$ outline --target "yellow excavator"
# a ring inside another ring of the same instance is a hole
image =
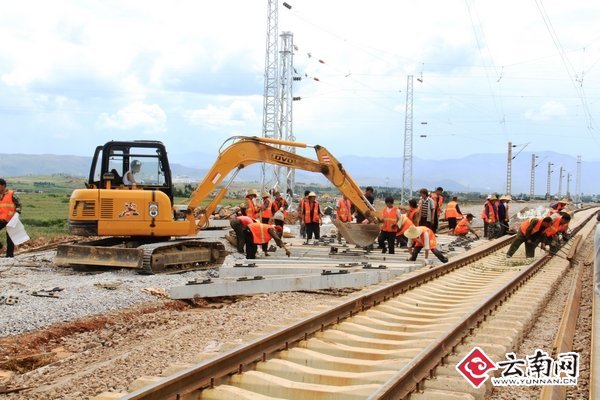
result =
[[[222,243],[199,239],[196,235],[199,230],[207,227],[211,216],[239,171],[249,165],[261,162],[292,168],[321,173],[344,194],[348,197],[358,211],[376,221],[376,211],[364,196],[362,191],[334,156],[322,146],[258,137],[235,136],[229,139],[221,146],[217,160],[190,197],[187,205],[174,205],[174,188],[165,146],[160,141],[112,141],[96,148],[85,189],[74,190],[69,201],[69,230],[71,234],[89,237],[105,237],[97,240],[61,245],[57,248],[56,264],[67,266],[94,266],[130,268],[149,274],[182,271],[222,263],[227,253]],[[334,222],[348,242],[364,247],[372,244],[379,231],[378,224],[348,224]],[[301,148],[313,147],[318,160],[310,159],[282,149],[283,146]],[[233,169],[229,182],[221,188],[204,209],[199,208],[202,201],[209,198]]]

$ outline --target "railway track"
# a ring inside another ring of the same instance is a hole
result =
[[[229,399],[235,396],[242,399],[298,398],[340,399],[391,398],[480,398],[485,389],[470,389],[466,381],[458,379],[454,367],[461,359],[463,353],[478,343],[490,354],[500,355],[513,348],[520,340],[569,264],[567,255],[552,263],[552,256],[539,251],[535,259],[517,258],[505,259],[502,249],[512,241],[511,236],[492,241],[468,252],[447,264],[424,270],[355,298],[200,364],[186,368],[153,384],[128,394],[101,395],[96,398],[151,399]],[[594,214],[595,210],[582,210],[572,222],[572,228],[581,229]]]

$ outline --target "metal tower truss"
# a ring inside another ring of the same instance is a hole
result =
[[[280,69],[280,79],[281,89],[279,103],[280,108],[279,117],[279,131],[283,139],[292,142],[296,140],[293,131],[293,112],[293,105],[293,32],[282,32],[281,36]],[[293,199],[293,195],[295,188],[295,169],[287,167],[283,168],[279,167],[277,174],[280,189],[289,200]],[[283,146],[284,150],[295,153],[297,148],[293,146]],[[282,176],[282,171],[286,176]]]
[[[581,156],[577,156],[577,165],[576,174],[575,195],[575,201],[578,205],[581,201],[581,165],[582,161]]]
[[[267,35],[266,44],[265,67],[263,105],[263,137],[277,139],[281,139],[281,135],[278,122],[279,104],[279,64],[278,41],[278,4],[277,0],[268,0]],[[262,163],[262,169],[261,184],[263,189],[269,189],[277,187],[279,183],[278,167]]]
[[[405,123],[404,147],[401,198],[400,200],[402,204],[406,204],[412,196],[413,188],[413,176],[412,172],[413,160],[413,76],[409,75],[407,78],[407,87],[406,104]]]

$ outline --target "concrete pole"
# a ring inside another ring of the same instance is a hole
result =
[[[511,194],[511,189],[512,167],[512,143],[508,142],[507,172],[506,185],[506,194],[509,195]]]
[[[594,236],[594,245],[595,243],[594,250],[595,254],[594,261],[594,265],[595,273],[594,271],[595,281],[595,292],[596,296],[598,296],[597,300],[600,300],[600,222],[600,213],[597,216],[597,224]]]
[[[536,155],[532,153],[531,170],[530,189],[530,199],[531,201],[534,197],[535,185],[535,170],[536,164],[535,166]]]
[[[550,162],[548,162],[547,181],[547,185],[546,200],[550,200],[551,180],[551,172],[552,174],[551,166],[554,165]]]
[[[561,164],[559,171],[559,175],[558,192],[558,198],[560,199],[562,195],[562,187],[563,171],[563,167]]]

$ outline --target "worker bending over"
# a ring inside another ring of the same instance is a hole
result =
[[[414,222],[410,219],[408,215],[403,213],[400,217],[398,223],[398,230],[396,233],[396,243],[397,247],[406,247],[408,243],[408,240],[404,234],[411,226],[415,226]]]
[[[477,239],[479,239],[479,236],[473,228],[471,224],[474,218],[474,214],[468,213],[465,217],[459,221],[453,232],[457,236],[466,237],[469,232],[474,234]]]
[[[566,212],[560,212],[551,217],[553,221],[549,227],[544,230],[542,237],[543,243],[549,246],[549,249],[552,254],[556,254],[562,245],[568,241],[568,236],[567,232],[571,216]]]
[[[268,244],[271,239],[275,241],[278,247],[285,249],[285,253],[289,257],[291,253],[287,248],[281,239],[283,235],[283,229],[281,226],[277,226],[260,223],[250,223],[244,231],[244,236],[246,248],[246,259],[255,259],[258,247],[260,244],[265,255],[265,256],[269,256],[268,251]]]
[[[430,250],[441,262],[446,263],[448,262],[448,258],[441,253],[437,248],[437,242],[435,234],[431,229],[425,226],[411,226],[404,234],[409,240],[408,247],[412,249],[412,254],[409,260],[412,261],[416,261],[418,255],[422,249],[425,249],[425,260],[427,260],[429,255]]]
[[[506,255],[509,259],[523,243],[525,243],[526,257],[531,258],[535,256],[535,249],[542,238],[542,235],[545,229],[551,225],[553,221],[551,217],[546,217],[542,219],[538,218],[532,218],[523,222]]]
[[[565,210],[566,206],[570,203],[567,198],[559,200],[555,203],[550,205],[547,215],[552,216],[553,214],[560,213],[560,212]]]
[[[240,206],[240,211],[234,215],[230,219],[230,226],[234,231],[236,235],[236,245],[238,253],[244,253],[244,248],[245,242],[244,231],[248,226],[250,224],[255,222],[253,219],[246,215],[246,204],[242,203]]]

